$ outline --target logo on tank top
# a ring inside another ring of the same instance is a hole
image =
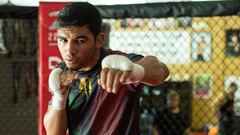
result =
[[[84,94],[88,96],[91,94],[92,90],[92,80],[91,79],[86,77],[87,78],[80,78],[79,81],[79,90],[81,94]]]

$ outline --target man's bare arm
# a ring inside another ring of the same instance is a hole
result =
[[[159,61],[156,57],[152,56],[147,56],[145,57],[136,63],[144,67],[145,71],[144,77],[143,78],[141,82],[146,84],[148,85],[155,86],[160,84],[163,83],[168,76],[169,74],[169,70],[166,65]]]
[[[47,135],[65,135],[66,133],[67,128],[67,124],[66,109],[62,110],[56,110],[50,107],[47,113],[45,114],[44,119],[44,126],[46,130]]]

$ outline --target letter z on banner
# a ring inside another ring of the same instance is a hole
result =
[[[60,8],[69,3],[61,2],[40,2],[39,11],[39,64],[39,119],[38,117],[39,123],[39,135],[46,135],[46,133],[43,124],[43,119],[44,115],[46,112],[48,107],[48,103],[51,97],[50,92],[49,94],[48,79],[50,71],[55,67],[55,65],[62,59],[58,50],[57,43],[56,22],[56,17],[58,13]]]

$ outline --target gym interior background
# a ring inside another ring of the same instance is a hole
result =
[[[219,94],[225,91],[231,82],[236,82],[239,88],[240,84],[240,72],[239,68],[240,62],[240,47],[235,49],[231,49],[233,40],[232,39],[233,35],[237,35],[238,46],[240,42],[240,16],[239,2],[229,1],[213,2],[179,2],[144,4],[104,6],[98,6],[104,19],[105,31],[110,35],[104,46],[114,49],[117,49],[128,52],[140,53],[144,55],[148,54],[156,56],[170,68],[170,75],[165,84],[155,87],[143,87],[141,107],[151,109],[146,115],[141,115],[143,119],[151,124],[151,116],[155,115],[154,110],[166,105],[166,95],[169,90],[175,90],[180,93],[182,105],[188,118],[185,120],[190,124],[190,128],[197,133],[202,134],[206,134],[211,126],[218,126],[217,114],[213,110],[213,101],[219,98]],[[2,79],[0,81],[0,134],[9,135],[38,135],[38,45],[38,11],[36,7],[5,7],[7,11],[0,10],[0,73]]]

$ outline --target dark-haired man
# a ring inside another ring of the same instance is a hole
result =
[[[181,101],[180,96],[178,92],[174,90],[172,90],[167,94],[166,107],[163,108],[158,110],[157,111],[157,115],[155,116],[154,125],[154,130],[157,129],[158,131],[159,132],[155,135],[192,135],[191,129],[189,127],[188,117],[185,114],[183,108],[181,108]]]
[[[234,109],[234,95],[238,88],[236,83],[235,82],[231,82],[227,90],[220,94],[214,103],[215,111],[216,112],[219,114],[219,131],[220,135],[232,135],[233,133],[233,127]]]
[[[122,52],[103,48],[104,34],[100,32],[102,20],[99,12],[96,7],[88,3],[85,2],[81,3],[74,3],[66,6],[60,10],[57,21],[58,47],[64,61],[58,64],[57,68],[53,69],[49,77],[49,85],[53,95],[48,111],[45,115],[44,120],[44,125],[48,135],[64,135],[68,129],[69,135],[139,135],[139,99],[142,84],[151,85],[158,85],[164,82],[169,73],[168,68],[154,56],[144,56],[133,53],[129,54]]]

